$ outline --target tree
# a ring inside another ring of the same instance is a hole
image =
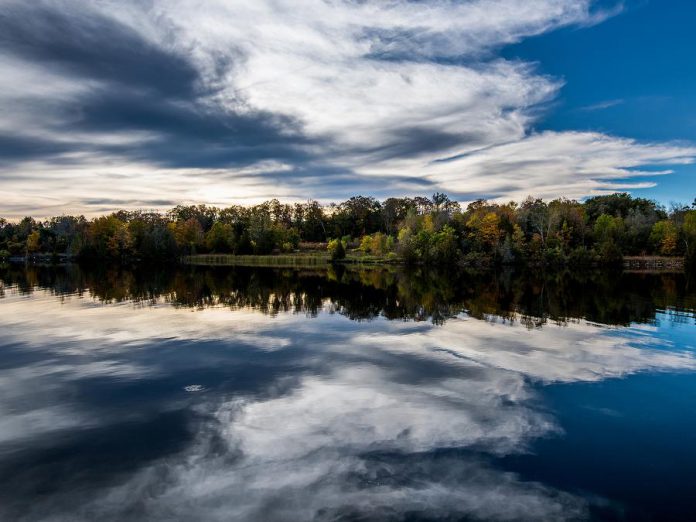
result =
[[[33,230],[28,236],[26,242],[26,247],[27,253],[32,254],[39,252],[41,246],[40,237],[40,232],[37,230]]]
[[[423,215],[428,213],[433,210],[433,202],[429,199],[425,197],[418,196],[413,198],[413,202],[416,209],[417,213]]]
[[[650,239],[658,250],[661,255],[674,255],[676,252],[678,241],[678,234],[675,226],[670,220],[663,220],[656,223],[653,227],[651,232]]]
[[[682,227],[682,233],[684,238],[686,257],[686,263],[687,269],[693,272],[696,272],[696,199],[695,201],[694,210],[691,210],[686,213],[684,217],[684,221]]]
[[[91,221],[88,228],[87,240],[80,254],[86,257],[93,257],[101,259],[124,260],[132,253],[133,242],[125,222],[121,221],[114,213],[112,215],[100,217]]]
[[[602,214],[596,221],[593,229],[595,240],[599,243],[606,243],[610,242],[617,243],[624,229],[623,221],[621,217],[616,217],[606,214]]]
[[[696,210],[692,210],[685,213],[683,224],[682,227],[682,231],[684,239],[685,249],[688,253],[692,249],[696,248]]]
[[[547,239],[549,235],[551,223],[548,205],[540,199],[534,199],[529,196],[521,206],[518,215],[518,222],[529,235],[538,234],[543,247],[545,248]]]
[[[443,212],[449,215],[453,213],[461,210],[458,202],[452,201],[445,193],[436,192],[432,197],[432,202],[434,206],[433,212],[438,213]]]
[[[278,243],[277,229],[274,225],[270,216],[257,207],[249,220],[248,235],[255,254],[263,255],[271,253]]]
[[[170,211],[169,214],[171,220],[179,222],[185,222],[193,219],[197,220],[200,225],[203,232],[207,232],[219,216],[220,210],[214,207],[208,207],[205,205],[192,205],[188,206],[180,205]]]
[[[620,239],[624,229],[623,219],[618,216],[614,217],[607,214],[602,214],[597,219],[594,226],[593,231],[601,261],[605,264],[614,264],[618,265],[621,263],[623,256],[620,246]]]
[[[397,231],[398,224],[404,220],[411,209],[415,212],[416,207],[413,201],[409,198],[389,198],[382,203],[382,218],[385,231],[390,234],[398,232]]]
[[[420,260],[420,252],[417,251],[416,246],[415,235],[411,227],[405,226],[399,230],[396,250],[398,255],[407,263],[414,263]]]
[[[481,245],[488,251],[493,251],[497,246],[503,234],[499,228],[500,217],[494,212],[488,212],[483,215],[478,213],[471,217],[466,226],[471,229],[469,236],[472,241]]]
[[[123,222],[114,232],[114,234],[108,239],[107,246],[109,257],[123,261],[129,258],[133,252],[133,242],[129,230]]]
[[[356,196],[342,203],[337,208],[337,212],[333,215],[333,220],[337,228],[338,235],[350,235],[354,237],[358,237],[378,231],[382,225],[381,212],[381,204],[374,197]]]
[[[515,223],[511,237],[513,253],[516,257],[522,256],[525,252],[525,238],[524,233],[519,225]]]
[[[344,259],[346,256],[345,248],[342,241],[339,239],[333,239],[328,243],[327,250],[331,256],[331,260],[335,262],[336,261]]]
[[[190,254],[195,254],[197,250],[203,244],[204,236],[203,229],[198,219],[192,217],[184,221],[180,221],[174,224],[173,223],[174,232],[174,236],[180,249]]]
[[[234,230],[232,225],[217,221],[211,228],[206,235],[205,238],[206,247],[212,252],[221,253],[231,252],[234,246]]]
[[[306,241],[322,241],[326,240],[326,218],[323,207],[316,201],[310,199],[303,207],[303,219],[300,227],[302,238]]]
[[[441,230],[433,234],[430,239],[427,257],[430,262],[437,264],[451,264],[455,262],[459,256],[458,242],[454,229],[446,224]]]
[[[646,215],[654,213],[658,214],[658,219],[664,219],[668,216],[665,211],[655,201],[642,198],[633,198],[629,193],[617,193],[590,198],[586,201],[584,206],[591,221],[596,219],[602,214],[607,214],[614,217],[618,216],[623,218],[627,217],[631,209],[635,209]]]

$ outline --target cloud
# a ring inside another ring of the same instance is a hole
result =
[[[692,164],[696,155],[696,147],[673,144],[641,143],[634,140],[617,138],[590,132],[547,132],[530,135],[520,140],[487,148],[433,163],[424,172],[429,179],[436,179],[455,191],[469,189],[472,184],[483,190],[497,195],[497,199],[522,199],[528,195],[551,198],[561,195],[570,198],[578,198],[588,195],[653,186],[653,182],[636,182],[633,178],[662,175],[672,173],[664,166]],[[646,166],[664,167],[658,171],[640,169]]]
[[[576,110],[583,112],[590,112],[603,110],[620,105],[624,103],[624,99],[615,99],[613,100],[608,100],[585,106],[579,108]]]
[[[484,520],[570,520],[585,514],[585,500],[533,483],[525,483],[516,476],[494,469],[486,459],[462,452],[468,447],[496,442],[515,443],[535,432],[544,433],[553,428],[543,414],[532,412],[517,402],[521,384],[514,378],[500,374],[485,384],[491,387],[481,393],[479,381],[447,381],[418,388],[393,382],[388,371],[367,367],[331,375],[329,379],[306,376],[291,393],[262,401],[234,401],[223,403],[199,434],[199,439],[186,457],[167,460],[166,469],[159,465],[145,468],[124,485],[115,487],[80,512],[108,519],[115,514],[111,507],[120,506],[150,520],[197,517],[209,520],[334,520],[341,517],[374,520],[401,520],[409,514],[426,514],[430,517],[471,517]],[[432,455],[431,450],[455,447],[461,455],[456,458]],[[157,482],[165,484],[155,499],[146,494]],[[506,414],[499,418],[504,397]],[[133,505],[133,499],[144,499],[138,507]]]
[[[27,5],[11,0],[0,6],[0,100],[4,117],[0,129],[0,195],[9,201],[10,218],[32,210],[41,215],[63,211],[94,213],[109,207],[88,200],[133,201],[123,206],[137,207],[139,199],[223,204],[271,197],[337,199],[364,192],[382,196],[442,190],[471,199],[480,196],[517,197],[520,193],[508,179],[509,160],[495,155],[507,151],[505,146],[539,141],[531,130],[562,87],[562,81],[540,74],[534,64],[501,59],[498,52],[502,47],[561,27],[592,25],[620,12],[621,4],[607,10],[597,9],[591,0],[508,0],[457,2],[449,0],[362,2],[345,0],[307,1],[206,2],[205,8],[182,1],[104,1],[88,5],[74,0],[44,0]],[[682,161],[693,154],[693,148],[643,143],[603,136],[626,146],[594,171],[572,158],[597,155],[597,140],[577,142],[561,166],[574,188],[573,195],[585,195],[632,184],[602,185],[604,171],[612,168],[618,180],[633,176],[622,168],[635,157],[634,151],[671,151],[668,160]],[[523,160],[513,168],[526,182],[525,194],[566,195],[554,178],[536,171],[536,163]],[[444,158],[482,153],[490,173],[484,178],[466,167],[445,171],[430,166]],[[226,170],[227,190],[210,191],[208,183]],[[133,183],[149,194],[147,198],[132,197]],[[561,139],[573,144],[575,133],[561,133]],[[283,164],[282,174],[264,166]],[[239,171],[254,169],[252,176],[239,175]]]

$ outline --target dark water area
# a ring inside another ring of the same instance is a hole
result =
[[[440,273],[422,270],[195,268],[129,271],[116,269],[87,270],[69,266],[0,268],[0,520],[48,521],[185,520],[333,521],[576,520],[695,520],[696,516],[696,282],[681,274],[598,273]]]

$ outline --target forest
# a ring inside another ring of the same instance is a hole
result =
[[[673,205],[668,209],[654,201],[622,193],[592,197],[582,202],[561,198],[548,202],[530,197],[523,202],[495,203],[479,199],[464,207],[441,192],[431,197],[391,198],[381,201],[372,197],[356,196],[338,204],[322,205],[315,201],[287,205],[275,199],[253,206],[233,206],[223,209],[204,205],[180,205],[165,213],[123,210],[91,219],[80,216],[63,215],[41,221],[29,217],[13,222],[0,217],[0,261],[46,257],[54,260],[76,259],[83,262],[148,263],[178,262],[183,256],[203,254],[267,255],[308,251],[329,255],[336,263],[351,255],[405,264],[489,266],[496,265],[597,265],[622,263],[624,256],[683,256],[691,270],[696,262],[696,198],[691,206]]]

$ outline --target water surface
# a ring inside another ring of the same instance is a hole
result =
[[[696,519],[696,357],[695,290],[686,276],[663,274],[438,274],[429,272],[329,270],[303,271],[264,269],[108,270],[88,271],[68,268],[6,268],[0,276],[0,519],[33,521],[198,520],[320,521],[421,520],[688,520]]]

